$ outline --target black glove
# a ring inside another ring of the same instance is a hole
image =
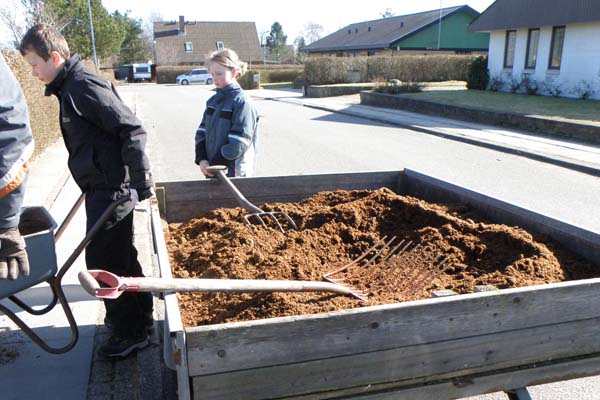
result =
[[[0,279],[6,279],[15,280],[19,276],[19,272],[24,276],[28,276],[30,269],[27,255],[25,242],[17,227],[0,230]]]

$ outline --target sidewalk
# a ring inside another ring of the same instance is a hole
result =
[[[80,400],[85,399],[170,399],[176,396],[176,379],[173,372],[165,368],[162,359],[162,301],[155,299],[155,327],[150,346],[121,362],[99,360],[93,352],[99,342],[106,340],[109,333],[103,325],[104,309],[101,302],[86,293],[78,283],[77,272],[86,268],[82,254],[63,278],[62,285],[79,329],[79,339],[75,347],[65,354],[57,355],[46,353],[28,338],[8,317],[0,313],[0,381],[3,387],[1,398],[5,400],[42,399]],[[61,139],[32,163],[26,191],[25,205],[44,205],[59,225],[74,204],[80,192],[67,170],[67,154],[64,144]],[[61,347],[70,342],[71,335],[69,326],[60,304],[43,316],[33,316],[21,311],[8,300],[1,302],[15,312],[23,321],[52,346]],[[148,206],[146,201],[135,208],[135,240],[141,262],[147,275],[155,275],[152,259]],[[85,235],[85,214],[82,206],[56,245],[57,262],[59,270]],[[49,304],[51,293],[47,284],[40,284],[19,293],[18,297],[34,307]]]
[[[360,105],[360,94],[325,98],[303,98],[300,90],[259,89],[248,91],[253,98],[274,100],[385,123],[425,133],[522,156],[557,165],[596,176],[600,176],[600,147],[555,139],[535,134],[445,118],[440,118],[400,110]]]

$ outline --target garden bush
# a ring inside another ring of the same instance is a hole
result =
[[[394,79],[407,82],[430,82],[454,80],[467,81],[469,66],[474,57],[458,55],[434,55],[422,56],[402,55],[397,56],[360,57],[350,58],[343,57],[337,58],[332,57],[314,58],[308,59],[305,64],[305,80],[307,85],[321,85],[354,82],[356,76],[360,76],[360,82],[387,81]]]
[[[265,73],[266,80],[265,84],[266,83],[292,82],[302,75],[303,70],[299,69],[295,70],[286,69],[284,70],[275,70]]]
[[[477,90],[484,90],[487,88],[489,80],[488,63],[488,56],[478,56],[471,60],[468,69],[467,88]]]

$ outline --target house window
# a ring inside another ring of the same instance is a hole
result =
[[[192,42],[186,42],[184,43],[185,51],[188,52],[193,52],[193,46]]]
[[[565,26],[558,26],[553,28],[552,35],[552,39],[550,51],[549,69],[560,69],[562,58],[563,47],[565,34]]]
[[[224,43],[220,41],[218,41],[217,40],[216,45],[217,50],[223,50],[224,48]]]
[[[504,68],[512,68],[514,63],[514,58],[516,39],[516,31],[512,30],[506,32],[506,37],[504,57]]]
[[[527,50],[525,64],[525,69],[535,69],[536,65],[538,46],[539,37],[540,31],[539,29],[529,29],[528,33]]]

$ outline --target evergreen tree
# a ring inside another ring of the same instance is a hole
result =
[[[55,21],[66,21],[63,26],[56,26],[66,38],[72,53],[79,53],[84,58],[90,58],[93,53],[91,43],[90,24],[87,0],[45,0],[46,15],[52,15]],[[99,58],[108,57],[118,53],[125,36],[125,31],[114,17],[110,15],[102,5],[101,0],[90,0],[92,15],[96,53]]]
[[[298,36],[295,41],[295,45],[297,52],[296,58],[296,62],[299,64],[304,64],[306,58],[306,54],[305,53],[301,51],[305,46],[306,48],[306,42],[304,38],[304,36]]]
[[[278,22],[274,22],[271,27],[271,30],[269,34],[266,39],[266,47],[271,58],[275,61],[279,62],[285,58],[287,54],[287,46],[286,42],[288,37],[284,34],[282,26]]]
[[[152,59],[152,51],[151,46],[148,45],[143,28],[143,21],[140,19],[135,19],[128,17],[127,13],[123,16],[116,11],[113,15],[125,33],[118,57],[118,64],[123,64],[144,63]]]

